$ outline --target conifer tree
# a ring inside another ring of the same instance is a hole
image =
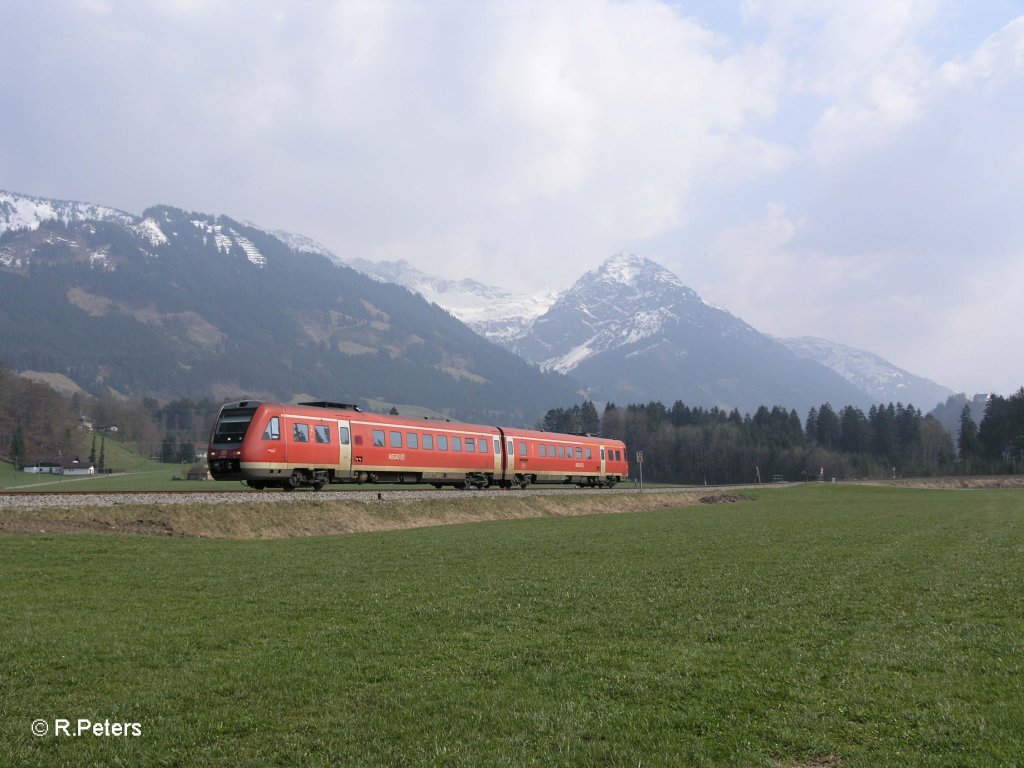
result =
[[[971,416],[970,406],[965,404],[961,413],[957,447],[960,459],[966,462],[970,462],[977,458],[980,452],[980,443],[978,439],[978,429]]]
[[[588,434],[597,434],[600,430],[600,419],[593,402],[588,400],[581,406],[581,432]]]

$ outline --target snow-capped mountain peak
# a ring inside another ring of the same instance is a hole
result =
[[[911,374],[873,353],[816,337],[806,336],[778,340],[801,358],[813,360],[834,371],[877,402],[899,402],[930,408],[951,395],[952,391],[930,380]]]
[[[271,230],[249,221],[244,221],[245,226],[257,229],[273,236],[285,244],[293,251],[311,253],[323,256],[338,264],[346,263],[322,243],[310,237],[280,229]]]
[[[715,310],[702,302],[697,294],[663,266],[649,259],[621,252],[609,258],[598,267],[582,276],[514,345],[516,351],[540,364],[543,369],[568,373],[591,357],[621,347],[634,345],[646,339],[660,336],[666,327],[681,323],[704,323],[706,313],[715,312],[731,318],[734,324],[740,323],[722,310]]]
[[[10,230],[24,229],[35,230],[45,221],[58,220],[65,224],[80,221],[94,220],[113,221],[120,224],[129,225],[137,223],[139,218],[123,211],[90,203],[46,199],[0,190],[0,233]]]
[[[376,279],[401,285],[443,308],[484,337],[499,343],[508,344],[525,333],[534,319],[545,313],[561,294],[556,288],[544,287],[532,292],[518,293],[491,286],[469,278],[454,280],[426,274],[404,260],[373,262],[357,258],[347,261],[349,266]]]
[[[637,288],[649,285],[660,284],[676,289],[690,290],[679,279],[676,275],[653,260],[627,253],[620,253],[610,257],[591,273],[596,281],[603,281],[631,288]]]

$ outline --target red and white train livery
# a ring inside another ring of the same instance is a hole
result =
[[[208,458],[211,474],[216,480],[240,480],[257,489],[278,487],[289,490],[305,485],[318,489],[329,483],[421,483],[466,488],[527,486],[536,482],[610,487],[629,476],[625,444],[619,440],[429,419],[419,419],[366,413],[351,405],[317,401],[292,405],[248,400],[223,405],[210,440]]]

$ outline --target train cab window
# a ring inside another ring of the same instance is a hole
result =
[[[391,431],[389,435],[390,443],[390,447],[395,448],[403,448],[402,433],[397,431]]]
[[[622,461],[622,454],[620,450],[616,450],[615,453],[615,460],[618,461]]]
[[[583,457],[582,452],[582,448],[580,447],[576,447],[575,450],[575,458],[580,461]]]
[[[593,458],[592,452],[592,448],[589,447],[585,449],[585,457],[588,461],[589,460]]]
[[[280,426],[279,417],[275,416],[270,419],[262,436],[262,439],[267,440],[280,440]]]
[[[479,441],[479,447],[480,453],[485,454],[489,453],[489,441],[485,438],[480,438]]]
[[[315,443],[328,444],[331,442],[329,425],[315,425],[314,429]]]
[[[418,433],[411,432],[406,434],[406,444],[408,448],[413,449],[417,449],[419,446]]]
[[[309,441],[309,428],[307,424],[299,423],[295,423],[293,426],[293,438],[295,442],[308,443]]]
[[[476,448],[476,442],[474,438],[466,438],[465,445],[466,451],[470,453],[474,453]]]
[[[451,445],[452,451],[458,452],[462,452],[462,438],[454,435],[451,439]]]
[[[563,446],[558,446],[558,457],[560,458],[564,458],[565,456],[565,447]]]
[[[348,445],[350,442],[350,432],[348,427],[339,427],[339,440],[342,445]]]
[[[425,450],[434,450],[434,436],[431,434],[424,434],[422,443]]]
[[[545,444],[540,444],[538,448],[538,453],[539,457],[546,457],[547,453],[546,451],[547,447]]]
[[[373,443],[374,447],[385,447],[386,444],[385,439],[385,434],[383,430],[373,430],[372,433],[373,439]]]
[[[437,435],[437,449],[441,451],[448,451],[448,437],[444,435]]]
[[[519,442],[519,455],[522,457],[526,457],[528,454],[528,444],[524,441]]]

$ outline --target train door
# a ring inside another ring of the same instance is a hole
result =
[[[503,474],[504,468],[501,449],[501,443],[499,437],[490,438],[491,439],[493,454],[493,476],[497,479],[503,479]]]
[[[351,446],[351,439],[350,422],[346,420],[338,420],[337,425],[339,447],[338,464],[335,474],[338,479],[350,479],[352,475]]]
[[[606,473],[606,450],[604,446],[600,446],[600,473],[603,477]]]

